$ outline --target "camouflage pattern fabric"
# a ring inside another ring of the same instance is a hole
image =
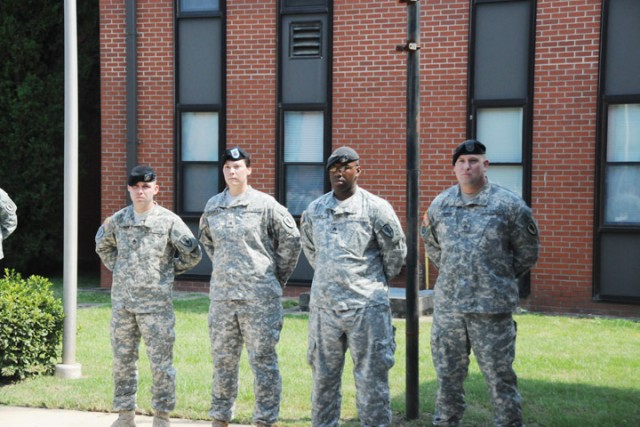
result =
[[[119,211],[111,217],[100,227],[96,236],[96,250],[105,266],[113,272],[111,298],[113,308],[124,308],[135,313],[147,313],[167,310],[172,307],[172,296],[174,277],[187,271],[196,265],[203,255],[197,241],[188,227],[176,214],[160,206],[156,205],[142,222],[136,224],[133,207],[129,206]]]
[[[487,383],[495,414],[495,426],[522,426],[521,398],[517,388],[517,378],[512,366],[515,356],[516,325],[510,313],[499,314],[434,312],[431,334],[431,347],[432,357],[438,380],[438,387],[436,399],[436,408],[433,419],[433,426],[457,426],[462,418],[465,408],[463,383],[467,375],[470,351],[473,350],[475,357]]]
[[[138,359],[139,347],[141,336],[144,340],[152,374],[152,406],[156,411],[165,412],[170,412],[175,408],[176,398],[176,371],[173,365],[173,347],[175,340],[174,326],[175,322],[174,312],[170,309],[162,312],[144,313],[133,313],[129,310],[114,308],[112,312],[111,329],[111,339],[113,355],[114,398],[113,403],[114,409],[119,411],[135,409],[138,378],[136,363]]]
[[[314,426],[339,426],[341,376],[346,348],[350,350],[355,369],[358,415],[364,425],[390,425],[388,370],[393,366],[394,336],[389,308],[388,281],[399,273],[406,255],[405,237],[398,219],[390,203],[358,187],[355,194],[339,204],[330,192],[312,202],[303,215],[301,222],[301,240],[306,257],[315,271],[311,288],[308,357],[313,373],[312,422]]]
[[[255,398],[254,421],[269,424],[275,423],[279,414],[281,380],[277,361],[276,346],[282,326],[282,308],[281,303],[282,289],[296,266],[300,251],[300,235],[294,220],[287,210],[272,197],[249,187],[244,194],[230,202],[226,190],[210,199],[200,220],[199,238],[212,262],[212,271],[210,283],[210,297],[209,324],[214,368],[211,415],[215,420],[231,421],[238,385],[237,368],[243,343],[247,346],[251,366],[254,373],[254,394]]]
[[[405,237],[398,219],[389,203],[359,187],[355,194],[339,205],[331,192],[313,201],[304,213],[301,222],[301,238],[304,252],[314,270],[314,275],[311,290],[310,306],[341,310],[376,305],[389,305],[388,290],[388,281],[400,272],[406,253]]]
[[[128,206],[107,219],[96,234],[96,251],[107,268],[113,271],[111,295],[112,308],[111,334],[113,355],[114,391],[114,410],[134,410],[137,387],[137,371],[136,366],[140,336],[144,339],[151,364],[153,380],[153,406],[156,411],[170,412],[175,405],[175,371],[173,367],[174,319],[172,300],[174,276],[186,272],[200,261],[202,253],[197,241],[185,223],[171,211],[156,205],[142,221],[136,223],[133,206]]]
[[[395,329],[392,325],[390,307],[382,305],[377,305],[358,309],[339,311],[317,308],[310,308],[309,325],[309,341],[307,359],[312,368],[313,381],[312,400],[312,414],[313,426],[318,427],[339,426],[341,399],[341,381],[345,358],[345,353],[348,348],[354,362],[354,376],[356,387],[356,402],[359,416],[363,426],[391,426],[390,395],[388,377],[388,372],[394,364],[395,340]]]
[[[495,184],[487,183],[476,197],[465,202],[457,185],[440,194],[430,206],[421,229],[427,254],[439,271],[434,293],[434,312],[431,339],[433,361],[438,378],[438,389],[433,424],[440,426],[456,426],[462,418],[465,406],[463,384],[468,371],[469,355],[472,349],[488,385],[495,412],[496,426],[522,426],[521,400],[517,390],[517,378],[512,366],[515,355],[516,332],[512,314],[519,302],[518,281],[537,261],[539,246],[538,230],[530,210],[518,195]]]
[[[439,195],[432,203],[427,214],[426,221],[422,224],[421,233],[429,259],[440,270],[434,290],[434,305],[441,310],[470,313],[498,313],[511,312],[517,307],[519,300],[517,279],[525,274],[537,261],[539,246],[538,230],[530,209],[518,195],[497,185],[488,183],[472,201],[466,203],[461,199],[459,186],[452,187]]]
[[[229,204],[226,189],[208,201],[200,221],[199,239],[212,261],[212,271],[210,283],[210,297],[212,301],[269,299],[282,296],[282,289],[296,266],[300,251],[300,239],[298,230],[294,220],[285,207],[281,205],[272,197],[249,187],[246,193]]]
[[[259,301],[251,300],[221,301],[213,300],[210,306],[209,319],[212,358],[215,369],[213,377],[212,400],[210,415],[214,420],[229,421],[233,418],[233,409],[238,389],[238,367],[243,344],[246,344],[250,364],[254,372],[254,391],[255,401],[253,422],[271,425],[278,421],[281,393],[281,380],[276,349],[283,323],[283,313],[280,298]]]
[[[0,259],[4,259],[4,255],[2,247],[2,242],[12,234],[17,227],[17,208],[15,204],[9,196],[4,190],[0,189]]]

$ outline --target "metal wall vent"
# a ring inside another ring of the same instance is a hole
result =
[[[297,58],[305,58],[320,57],[321,55],[322,27],[321,22],[306,22],[302,23],[291,23],[290,28],[290,57]]]

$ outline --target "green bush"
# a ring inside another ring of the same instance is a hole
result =
[[[61,301],[55,298],[51,289],[52,283],[46,278],[34,275],[25,280],[13,270],[5,269],[5,277],[0,280],[0,350],[0,379],[4,382],[20,380],[28,376],[53,374],[60,346],[62,336],[64,312]]]

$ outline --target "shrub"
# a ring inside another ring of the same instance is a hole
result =
[[[0,349],[0,379],[4,382],[19,380],[29,376],[53,374],[60,346],[62,335],[64,313],[61,301],[55,298],[51,289],[52,283],[46,278],[34,275],[25,280],[13,270],[5,269],[5,277],[0,280]]]

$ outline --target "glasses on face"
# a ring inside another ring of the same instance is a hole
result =
[[[328,169],[330,173],[336,173],[338,172],[343,173],[351,170],[355,168],[356,166],[347,165],[343,165],[341,166],[333,166]]]

